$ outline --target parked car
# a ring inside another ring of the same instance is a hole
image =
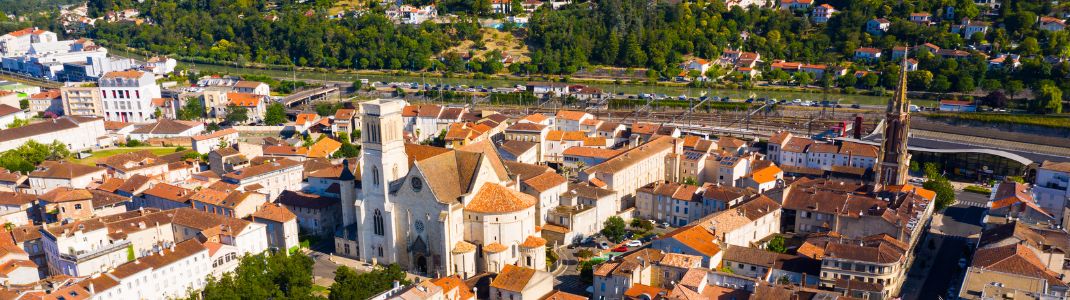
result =
[[[631,240],[626,243],[626,246],[631,247],[638,247],[642,246],[643,242],[639,240]]]
[[[615,252],[626,252],[628,251],[628,247],[626,246],[619,246],[621,247],[613,248],[612,251]]]
[[[662,221],[661,226],[666,228],[670,227],[670,224],[667,222],[663,222]]]
[[[861,105],[859,104],[853,104],[849,107],[856,109],[860,109],[861,107]]]
[[[599,245],[599,249],[606,250],[604,249],[609,249],[609,243],[607,242],[601,242]]]

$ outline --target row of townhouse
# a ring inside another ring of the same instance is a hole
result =
[[[846,141],[838,143],[825,143],[802,137],[797,137],[787,132],[779,132],[772,136],[767,144],[767,159],[775,163],[783,169],[792,173],[814,173],[831,172],[857,176],[863,176],[870,172],[876,163],[878,154],[878,146]]]

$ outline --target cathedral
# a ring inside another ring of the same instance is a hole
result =
[[[433,277],[459,275],[465,278],[483,272],[498,272],[506,265],[516,265],[545,271],[545,239],[540,237],[536,216],[537,198],[520,192],[520,184],[511,178],[492,144],[482,142],[451,149],[405,143],[402,111],[407,102],[381,99],[361,103],[362,155],[358,174],[353,174],[347,166],[338,178],[345,227],[335,236],[336,254],[374,264],[396,264],[413,273]]]

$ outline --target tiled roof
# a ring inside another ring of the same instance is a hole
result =
[[[578,121],[582,118],[589,115],[588,113],[578,111],[560,110],[556,113],[556,118],[561,120],[565,120]]]
[[[160,198],[177,202],[187,202],[189,198],[193,194],[191,190],[180,187],[164,183],[159,183],[145,191],[144,194],[154,196]]]
[[[0,191],[0,205],[8,205],[19,206],[32,203],[37,197],[33,195],[18,192],[14,192]]]
[[[228,92],[226,95],[228,101],[228,105],[232,106],[249,107],[254,107],[259,106],[262,98],[262,96],[248,93]]]
[[[238,88],[249,88],[251,89],[259,87],[259,86],[264,84],[264,83],[256,81],[255,81],[240,80],[236,82],[234,86]]]
[[[203,252],[207,252],[207,248],[196,239],[190,239],[176,244],[173,248],[164,248],[161,252],[138,258],[133,262],[128,262],[117,267],[108,274],[118,278],[126,278],[151,268],[158,269],[165,267],[193,255]]]
[[[485,183],[479,190],[479,191],[465,207],[466,211],[481,213],[505,213],[514,212],[533,207],[538,202],[533,196],[518,192],[495,183]]]
[[[463,253],[467,253],[472,252],[476,250],[476,246],[472,244],[462,240],[463,241],[458,241],[454,247],[451,251],[451,252],[456,254]]]
[[[561,154],[567,156],[591,157],[593,158],[608,159],[621,153],[623,151],[612,149],[604,149],[600,148],[584,147],[575,146],[565,149]]]
[[[430,280],[432,283],[443,289],[446,299],[455,300],[465,300],[474,299],[475,295],[462,278],[458,275],[454,275],[452,276],[442,277]]]
[[[1064,287],[1068,286],[1060,280],[1057,273],[1047,269],[1035,253],[1022,244],[1011,244],[1005,246],[979,249],[975,252],[971,267],[1024,276],[1043,279],[1052,285]]]
[[[546,172],[523,181],[524,184],[539,192],[543,192],[555,187],[562,186],[567,183],[567,179],[559,174],[552,172]]]
[[[52,203],[58,203],[76,201],[91,200],[93,196],[88,190],[80,189],[75,189],[67,187],[57,187],[39,196],[40,200]]]
[[[339,149],[341,148],[342,144],[334,139],[328,138],[323,138],[316,142],[309,148],[307,153],[307,157],[314,158],[324,158],[328,157]]]
[[[226,129],[219,130],[206,134],[200,135],[196,135],[191,138],[195,141],[201,141],[209,139],[217,138],[225,136],[232,134],[236,134],[239,132],[233,128],[228,128]]]
[[[83,165],[65,161],[60,162],[56,161],[45,161],[38,165],[36,170],[31,172],[28,176],[39,178],[49,178],[70,179],[85,176],[93,173],[105,171],[104,169],[96,167]]]
[[[518,156],[523,154],[530,150],[534,149],[538,144],[533,142],[519,141],[510,140],[506,141],[499,146],[502,150],[514,156]]]
[[[533,236],[528,236],[523,243],[520,244],[520,247],[527,248],[533,248],[542,247],[546,245],[548,241],[544,239],[539,237]]]
[[[516,123],[506,128],[506,131],[521,131],[540,132],[548,126],[534,123]]]
[[[132,132],[136,134],[180,134],[202,124],[202,123],[194,121],[190,121],[167,119],[159,119],[157,122],[139,127]]]
[[[282,191],[275,202],[288,206],[299,207],[310,209],[321,209],[337,205],[340,205],[340,201],[336,198],[304,193],[296,191]]]
[[[498,275],[491,283],[490,287],[514,292],[523,292],[536,272],[534,269],[525,268],[506,264]]]
[[[301,163],[290,159],[280,159],[257,165],[252,165],[240,170],[225,174],[223,178],[229,178],[237,180],[242,180],[251,177],[257,176],[271,172],[296,167],[301,167]]]
[[[508,247],[505,246],[497,242],[493,242],[483,247],[483,252],[490,253],[499,253],[508,250]]]
[[[524,117],[520,120],[536,123],[540,123],[548,119],[549,117],[539,113],[535,113]]]
[[[783,171],[775,165],[770,166],[754,171],[751,175],[752,180],[760,184],[765,183],[771,182],[777,180],[777,175],[782,175]]]
[[[654,155],[670,149],[674,146],[674,138],[663,136],[639,146],[626,151],[584,171],[586,174],[593,174],[601,172],[608,173],[615,173],[633,165]]]
[[[658,263],[663,266],[668,266],[680,268],[687,269],[700,266],[702,261],[702,257],[691,255],[675,253],[665,253],[661,260]]]
[[[547,166],[508,161],[505,161],[504,164],[510,177],[519,176],[521,181],[534,177],[547,172],[555,172],[551,168]]]
[[[357,113],[355,109],[338,109],[335,113],[334,117],[336,121],[339,120],[351,120],[356,114]]]
[[[704,255],[711,257],[721,251],[720,247],[715,243],[716,237],[702,226],[689,225],[675,230],[666,234],[658,239],[673,239]]]
[[[143,76],[144,72],[133,70],[129,70],[125,71],[115,71],[109,72],[104,74],[102,78],[118,78],[137,79]]]
[[[296,219],[296,216],[291,211],[279,204],[265,203],[257,211],[252,214],[253,219],[264,219],[283,223],[291,221]]]

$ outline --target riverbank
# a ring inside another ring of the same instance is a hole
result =
[[[520,77],[508,75],[500,75],[496,78],[454,77],[446,77],[441,73],[424,73],[403,71],[355,70],[330,70],[319,68],[302,68],[286,70],[276,68],[263,68],[184,61],[180,61],[179,65],[195,71],[240,75],[247,74],[263,75],[279,78],[292,78],[317,81],[351,82],[361,79],[372,81],[399,82],[414,82],[422,84],[438,84],[503,87],[521,85],[534,81],[559,81],[562,77],[556,76]],[[824,93],[818,89],[765,86],[747,90],[735,89],[692,88],[680,83],[659,83],[653,86],[646,82],[626,81],[611,81],[603,79],[586,79],[571,77],[565,77],[569,83],[582,84],[600,89],[604,92],[615,95],[662,94],[673,97],[679,96],[696,97],[707,95],[737,99],[755,98],[796,99],[815,101],[839,101],[843,104],[878,105],[885,105],[891,96],[876,96],[853,94]],[[144,56],[130,51],[114,49],[110,50],[114,55],[125,56],[143,60]],[[911,99],[913,103],[922,106],[933,106],[937,102],[930,100]]]

